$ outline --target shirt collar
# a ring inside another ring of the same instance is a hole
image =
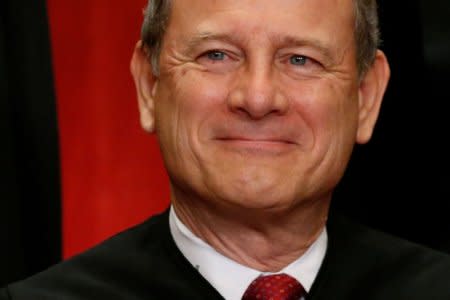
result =
[[[172,206],[169,215],[170,230],[176,245],[185,257],[212,286],[226,299],[234,300],[241,298],[247,288],[254,279],[262,274],[267,275],[273,273],[264,273],[240,264],[219,253],[213,248],[192,233],[181,221],[177,216]],[[285,273],[295,278],[300,282],[308,293],[316,277],[325,256],[328,238],[326,229],[325,228],[317,239],[303,255],[279,272],[280,273]]]

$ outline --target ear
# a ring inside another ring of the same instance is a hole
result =
[[[379,114],[380,108],[383,98],[390,76],[390,68],[386,57],[382,51],[378,50],[373,64],[364,76],[359,85],[359,119],[356,140],[357,143],[362,144],[367,143],[371,137]]]
[[[148,54],[142,46],[142,41],[139,41],[135,46],[132,58],[130,64],[130,70],[132,74],[136,88],[141,125],[145,131],[150,133],[154,132],[155,123],[154,108],[154,97],[158,81],[156,76],[153,74],[151,65]]]

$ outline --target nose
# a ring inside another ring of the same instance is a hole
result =
[[[236,78],[236,87],[230,93],[228,99],[228,103],[230,110],[236,113],[242,114],[252,119],[258,120],[270,115],[283,115],[287,110],[290,103],[278,86],[269,67],[256,67],[242,72],[242,75]]]

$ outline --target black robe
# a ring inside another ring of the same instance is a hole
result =
[[[210,285],[184,257],[175,245],[169,230],[168,211],[119,234],[82,254],[65,261],[23,281],[11,284],[0,291],[0,300],[97,300],[106,299],[110,300],[193,299],[223,299],[221,295]],[[330,217],[327,226],[329,239],[327,252],[323,263],[307,298],[309,300],[335,300],[344,299],[367,300],[450,300],[450,256],[370,229],[347,220],[338,216]]]

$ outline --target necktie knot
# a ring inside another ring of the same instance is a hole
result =
[[[302,285],[294,278],[286,274],[273,274],[275,275],[260,276],[253,281],[249,286],[243,295],[242,300],[297,300],[304,299],[305,291]]]

